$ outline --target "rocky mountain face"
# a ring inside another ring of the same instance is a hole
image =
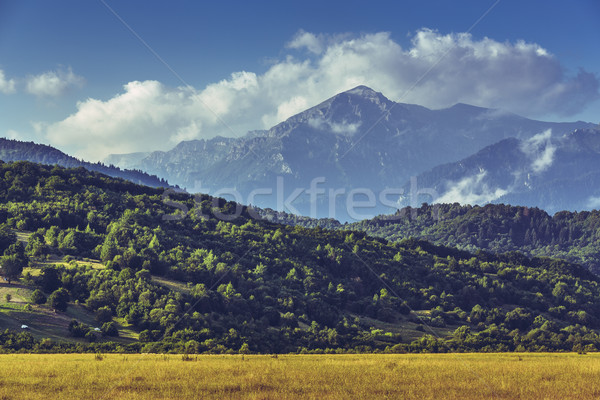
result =
[[[420,187],[430,188],[438,195],[432,199],[421,197],[420,201],[451,202],[459,202],[465,204],[483,204],[488,202],[540,207],[551,213],[563,210],[582,210],[600,207],[600,129],[578,129],[568,134],[556,135],[550,130],[528,139],[506,139],[485,148],[475,154],[460,161],[439,166],[419,175],[417,181]]]
[[[137,153],[117,154],[112,154],[107,157],[103,160],[106,165],[118,165],[119,167],[128,169],[135,168],[136,164],[140,162],[143,159],[149,156],[152,152],[135,152]]]
[[[584,122],[556,123],[537,121],[500,111],[461,104],[442,110],[431,110],[421,106],[394,102],[363,85],[335,96],[316,106],[296,115],[266,131],[254,131],[241,138],[217,138],[182,142],[170,151],[154,152],[135,163],[128,165],[165,178],[192,191],[198,191],[227,196],[227,191],[218,189],[235,188],[238,201],[319,217],[336,217],[343,220],[365,218],[379,213],[392,211],[404,184],[412,177],[441,164],[457,161],[505,138],[528,139],[550,128],[558,136],[580,128],[589,128],[593,125]],[[361,201],[364,206],[360,212],[347,212],[348,202]]]
[[[139,170],[130,170],[100,163],[91,163],[79,160],[62,152],[57,149],[50,146],[28,142],[0,138],[0,160],[5,162],[22,161],[27,161],[50,165],[57,165],[69,168],[83,167],[91,171],[99,172],[107,175],[113,177],[123,178],[135,183],[153,187],[170,187],[167,181]]]

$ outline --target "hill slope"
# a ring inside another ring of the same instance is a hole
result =
[[[253,210],[221,199],[172,193],[165,199],[162,190],[137,185],[80,169],[66,169],[19,162],[10,164],[0,163],[0,243],[6,257],[18,260],[28,255],[35,268],[19,282],[39,289],[55,301],[66,293],[71,305],[76,301],[101,318],[108,336],[115,333],[110,322],[126,323],[139,333],[139,342],[116,347],[102,339],[93,349],[142,351],[223,352],[230,351],[287,352],[335,349],[413,351],[548,349],[574,349],[600,345],[599,329],[600,289],[597,278],[581,266],[563,261],[513,255],[474,254],[415,240],[392,243],[359,232],[312,229],[279,225],[252,218]],[[49,255],[58,252],[75,257],[99,257],[106,267],[101,269],[74,264],[39,268]],[[0,348],[52,348],[52,342],[36,342],[25,334],[0,333]],[[26,248],[11,243],[10,229],[32,230]],[[86,325],[70,324],[70,335],[93,335]],[[151,275],[163,276],[157,282]]]
[[[112,165],[108,166],[100,163],[91,163],[79,160],[60,151],[50,146],[28,142],[0,138],[0,159],[6,162],[17,161],[27,161],[51,165],[58,165],[69,168],[79,167],[83,167],[91,171],[97,171],[113,177],[123,178],[135,183],[153,187],[170,187],[166,180],[150,175],[140,170],[133,170],[121,169]]]
[[[517,206],[487,204],[485,207],[454,204],[440,204],[438,205],[424,205],[419,208],[405,208],[392,215],[383,216],[347,225],[343,229],[358,229],[371,235],[395,241],[413,237],[470,251],[482,250],[498,253],[519,251],[530,256],[542,256],[555,257],[583,264],[596,273],[600,273],[600,211],[582,212],[560,212],[552,216],[540,209]]]

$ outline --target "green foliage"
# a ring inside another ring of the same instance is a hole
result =
[[[90,327],[77,321],[78,320],[73,319],[69,324],[68,329],[69,333],[74,337],[79,338],[83,338],[89,333],[90,329]]]
[[[169,198],[191,210],[184,219],[162,219],[174,211],[172,204],[164,202],[161,191],[81,170],[69,170],[26,163],[0,164],[0,223],[12,229],[22,222],[35,232],[29,239],[47,249],[34,252],[34,244],[20,250],[12,243],[5,249],[16,256],[58,253],[78,261],[83,257],[102,258],[108,268],[98,269],[72,262],[66,266],[44,267],[32,283],[48,294],[50,307],[64,311],[70,298],[96,314],[101,333],[75,322],[70,332],[91,342],[82,348],[110,352],[109,334],[122,319],[140,333],[140,343],[131,344],[131,351],[215,353],[235,352],[268,353],[288,352],[363,351],[506,351],[518,349],[570,350],[575,346],[599,346],[600,285],[596,276],[580,266],[563,260],[528,257],[516,252],[501,254],[477,251],[475,247],[452,248],[414,239],[393,242],[368,236],[365,232],[278,225],[265,220],[254,220],[244,206],[238,216],[227,221],[215,218],[211,211],[233,214],[237,204],[203,195],[172,194]],[[477,226],[466,224],[454,237],[468,237]],[[443,339],[425,335],[439,333],[456,331]],[[461,207],[448,209],[460,215]]]
[[[116,324],[113,322],[107,322],[102,325],[101,332],[103,336],[118,337],[119,333]]]
[[[31,299],[35,304],[42,304],[46,303],[47,299],[43,292],[39,289],[35,289],[32,294]]]
[[[445,204],[429,205],[424,204],[421,208],[405,208],[392,215],[382,216],[348,225],[345,229],[351,228],[367,232],[372,235],[395,241],[410,238],[420,238],[439,244],[456,247],[473,252],[481,250],[497,253],[518,251],[530,256],[542,256],[559,258],[584,265],[600,274],[600,211],[569,212],[563,211],[550,216],[541,209],[503,205],[489,204],[484,207],[454,204]]]
[[[65,288],[60,288],[55,291],[51,293],[51,294],[48,298],[48,303],[54,310],[61,311],[66,311],[70,297],[68,292]]]
[[[11,255],[7,255],[0,257],[0,272],[8,282],[10,284],[12,280],[17,279],[21,275],[24,266],[22,261],[16,253]]]
[[[0,224],[0,253],[4,253],[4,252],[10,245],[14,244],[17,240],[15,233],[5,224]]]
[[[95,318],[96,322],[101,323],[106,323],[112,321],[113,313],[112,309],[108,306],[104,306],[99,308],[98,308],[95,313]]]

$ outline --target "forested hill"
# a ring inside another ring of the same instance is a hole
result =
[[[412,237],[423,239],[439,244],[453,246],[470,251],[483,250],[498,253],[518,251],[530,256],[543,256],[560,258],[582,264],[596,273],[600,273],[600,211],[571,212],[563,211],[551,216],[541,209],[505,205],[463,206],[456,204],[423,205],[419,208],[405,208],[392,215],[378,217],[348,225],[344,228],[364,231],[371,235],[388,239],[394,241]]]
[[[563,261],[540,258],[531,259],[515,253],[505,255],[473,254],[412,239],[394,243],[358,232],[286,226],[252,218],[252,209],[211,197],[173,194],[80,169],[69,169],[21,162],[0,164],[0,247],[3,274],[11,273],[14,285],[19,278],[18,267],[29,261],[30,267],[17,284],[36,292],[27,305],[0,307],[0,322],[6,317],[18,322],[27,313],[38,313],[50,305],[61,315],[72,307],[94,314],[102,324],[102,338],[79,320],[64,327],[64,340],[91,340],[90,348],[103,351],[270,352],[341,351],[431,351],[592,350],[600,347],[600,287],[597,278],[583,267]],[[64,351],[69,346],[26,333],[0,332],[0,350],[36,349]],[[92,267],[80,262],[50,264],[57,254],[77,259],[88,257],[101,260]],[[137,333],[117,346],[110,342],[124,325]],[[13,231],[31,232],[25,246],[16,241]],[[32,333],[41,330],[42,317],[31,321]],[[86,350],[81,341],[76,350]]]
[[[60,151],[53,147],[32,142],[26,142],[4,138],[0,138],[0,159],[6,162],[17,161],[27,161],[50,165],[58,165],[69,168],[82,167],[92,171],[97,171],[112,177],[123,178],[135,183],[153,187],[169,187],[168,182],[154,175],[150,175],[140,170],[135,170],[121,169],[112,165],[108,166],[101,163],[92,163],[79,160]]]

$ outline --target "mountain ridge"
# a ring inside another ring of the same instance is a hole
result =
[[[555,136],[549,131],[526,140],[511,138],[499,141],[460,161],[441,165],[420,174],[416,177],[420,187],[431,188],[438,194],[436,198],[420,198],[427,202],[448,202],[457,201],[463,204],[508,203],[518,205],[542,208],[552,213],[564,210],[578,210],[589,209],[592,200],[600,196],[600,175],[596,172],[600,167],[600,130],[592,129],[578,129],[565,135]]]
[[[170,187],[169,183],[165,180],[160,178],[155,175],[150,175],[140,170],[123,169],[110,165],[106,165],[102,163],[92,163],[77,159],[51,146],[36,143],[3,138],[0,138],[0,159],[6,162],[21,161],[27,161],[50,165],[58,165],[69,168],[79,167],[83,167],[91,171],[100,172],[112,177],[118,177],[123,178],[135,183],[153,187]]]
[[[154,152],[139,162],[135,167],[165,178],[191,191],[203,191],[234,187],[241,200],[264,207],[280,208],[276,196],[261,195],[249,201],[249,197],[257,189],[277,191],[285,198],[294,193],[295,188],[308,189],[315,178],[323,177],[324,181],[321,187],[331,190],[344,190],[344,194],[333,200],[339,211],[344,205],[349,193],[357,187],[379,192],[389,188],[402,188],[410,178],[438,165],[462,159],[502,139],[512,137],[527,139],[550,128],[563,135],[577,128],[592,127],[590,123],[560,123],[537,121],[497,110],[458,104],[446,109],[432,110],[421,106],[394,102],[382,94],[364,86],[359,86],[334,96],[264,131],[256,131],[238,138],[216,138],[180,143],[168,151]],[[304,193],[296,199],[295,207],[298,212],[307,215],[311,209],[311,199]],[[370,215],[394,211],[390,207],[378,205]],[[323,210],[317,217],[336,217],[342,219],[357,219],[346,215],[331,215]],[[321,208],[328,206],[330,198],[327,192],[319,199]]]

